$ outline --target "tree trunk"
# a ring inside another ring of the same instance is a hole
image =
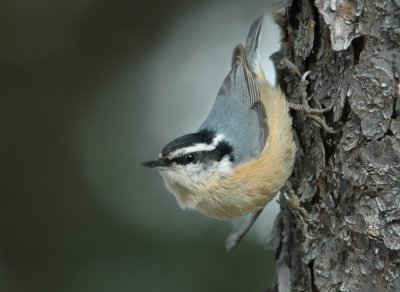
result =
[[[400,94],[400,0],[361,1],[338,0],[292,1],[288,0],[287,7],[276,13],[276,19],[282,30],[281,50],[272,56],[277,69],[278,82],[291,103],[301,103],[298,77],[281,63],[285,58],[296,65],[302,74],[311,69],[307,91],[311,108],[327,108],[333,103],[333,109],[324,115],[328,125],[337,130],[336,134],[327,133],[301,112],[293,112],[294,133],[298,146],[296,165],[290,183],[303,208],[309,213],[311,219],[304,225],[287,206],[285,199],[281,199],[282,210],[276,221],[276,276],[275,291],[351,291],[358,289],[365,291],[400,291],[400,102],[398,98]]]

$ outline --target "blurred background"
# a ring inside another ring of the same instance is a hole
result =
[[[237,43],[244,41],[251,22],[261,14],[266,14],[263,33],[262,56],[267,76],[274,83],[274,72],[268,56],[279,48],[279,32],[272,19],[270,0],[239,1],[167,0],[162,1],[82,0],[59,1],[49,0],[12,0],[0,4],[0,241],[0,291],[257,291],[261,291],[270,284],[274,276],[272,253],[265,249],[265,243],[278,210],[277,204],[273,201],[264,212],[262,218],[236,250],[229,254],[224,251],[224,239],[240,222],[214,220],[192,211],[182,211],[163,185],[162,179],[156,171],[140,167],[140,162],[156,158],[161,148],[175,137],[196,130],[209,111],[220,86],[229,69],[232,50]]]

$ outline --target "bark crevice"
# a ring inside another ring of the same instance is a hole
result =
[[[285,200],[281,199],[280,227],[276,266],[286,276],[290,275],[292,291],[352,291],[356,289],[386,290],[400,290],[400,273],[398,267],[400,263],[400,107],[398,100],[400,93],[400,3],[393,0],[369,1],[324,1],[288,1],[286,8],[280,10],[276,18],[282,28],[283,36],[280,50],[271,57],[277,69],[277,82],[286,94],[290,102],[299,103],[297,86],[298,79],[280,63],[285,58],[296,65],[302,73],[311,69],[307,90],[311,106],[324,108],[333,104],[333,110],[324,115],[328,124],[340,131],[333,135],[325,133],[301,113],[293,112],[293,124],[298,150],[295,167],[290,183],[301,204],[314,220],[304,228],[287,207]],[[275,290],[279,290],[279,285],[275,285]]]

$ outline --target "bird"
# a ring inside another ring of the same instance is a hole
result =
[[[278,193],[290,176],[294,166],[296,150],[292,130],[292,119],[289,113],[289,105],[284,94],[279,87],[272,86],[266,78],[261,63],[259,48],[263,17],[261,16],[251,24],[245,44],[238,44],[233,51],[231,61],[231,68],[221,85],[212,108],[205,120],[195,132],[184,135],[171,141],[161,150],[158,159],[142,163],[143,166],[157,169],[161,175],[168,190],[175,195],[178,203],[183,209],[194,209],[210,217],[221,219],[231,219],[250,214],[258,214],[264,207]]]

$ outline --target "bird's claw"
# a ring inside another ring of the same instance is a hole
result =
[[[317,213],[313,216],[310,215],[304,208],[300,206],[300,202],[297,196],[295,195],[293,190],[289,184],[288,182],[286,185],[286,190],[282,192],[286,200],[287,204],[288,207],[295,216],[300,222],[300,228],[301,226],[302,233],[305,237],[311,240],[315,240],[319,237],[308,230],[308,226],[317,220]]]
[[[307,88],[308,82],[307,78],[311,71],[306,71],[302,76],[297,66],[285,58],[281,63],[298,76],[299,80],[298,86],[302,102],[301,104],[297,104],[289,103],[289,107],[294,110],[301,112],[307,116],[315,122],[317,126],[322,127],[327,133],[334,134],[338,132],[326,124],[325,118],[323,114],[330,111],[333,107],[333,103],[328,107],[321,109],[311,108],[308,103]]]

